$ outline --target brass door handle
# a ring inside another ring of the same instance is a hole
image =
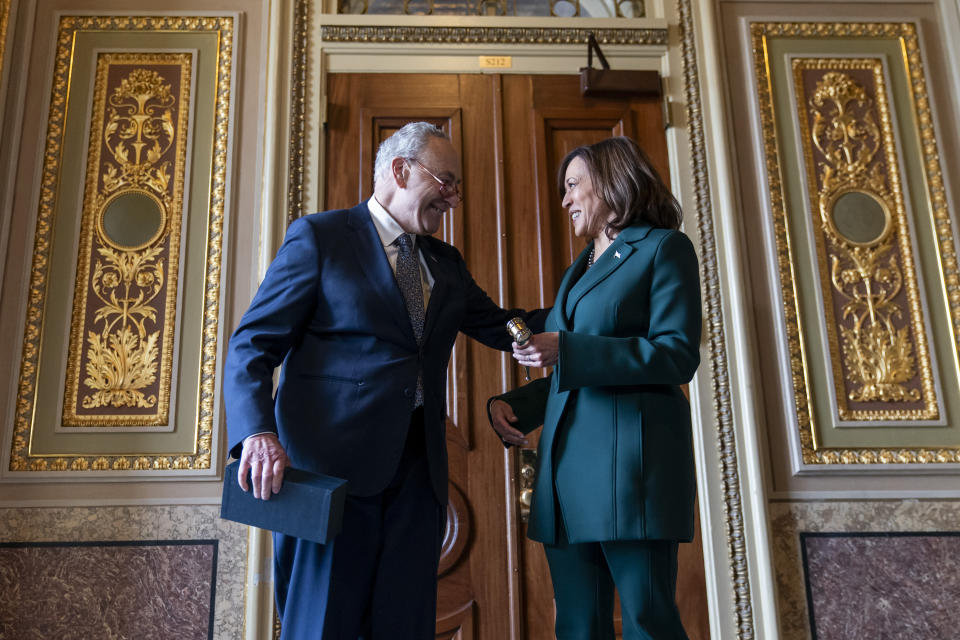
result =
[[[533,494],[533,484],[536,471],[537,453],[535,449],[529,448],[520,448],[520,455],[517,484],[520,519],[524,523],[528,521]]]

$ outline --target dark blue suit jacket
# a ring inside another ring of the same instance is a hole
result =
[[[528,314],[500,309],[474,281],[456,248],[427,235],[417,239],[435,281],[427,308],[422,347],[418,348],[404,302],[365,202],[352,208],[309,215],[293,222],[254,299],[230,341],[224,371],[224,391],[230,452],[238,457],[244,437],[261,432],[276,432],[294,467],[344,478],[351,494],[365,496],[380,493],[394,477],[404,447],[419,369],[423,376],[426,446],[434,491],[443,505],[447,494],[447,461],[445,441],[445,379],[450,352],[459,330],[493,348],[509,350],[511,341],[504,324],[515,315],[521,315],[535,331],[542,330],[546,312]],[[272,394],[273,368],[283,363],[276,399]]]

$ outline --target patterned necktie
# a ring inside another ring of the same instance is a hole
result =
[[[413,242],[408,234],[403,233],[394,242],[399,248],[396,265],[396,278],[404,300],[418,346],[422,344],[425,315],[424,310],[424,301],[420,268],[417,258],[413,251]],[[423,405],[422,376],[418,371],[415,406]]]

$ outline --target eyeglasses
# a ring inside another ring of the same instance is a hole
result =
[[[453,205],[454,207],[458,205],[463,201],[463,197],[461,187],[452,181],[442,179],[428,169],[416,158],[411,158],[418,166],[421,169],[436,181],[440,186],[440,193],[442,198],[454,200]]]

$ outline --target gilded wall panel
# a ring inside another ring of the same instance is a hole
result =
[[[955,294],[959,283],[954,231],[946,203],[935,126],[929,102],[917,30],[913,23],[757,23],[751,24],[756,84],[770,192],[769,225],[780,287],[785,348],[801,465],[931,464],[960,462],[960,430],[955,419],[960,411],[960,299]]]
[[[50,96],[15,420],[7,469],[14,472],[134,472],[210,470],[214,443],[215,381],[220,310],[220,275],[229,142],[235,16],[61,16],[59,24]]]
[[[813,225],[834,389],[840,421],[935,420],[940,417],[927,334],[914,260],[884,77],[882,59],[818,58],[793,58],[792,63],[797,110]]]
[[[62,424],[66,426],[107,425],[168,425],[180,253],[180,238],[192,61],[191,53],[102,53],[98,55],[75,292]]]

